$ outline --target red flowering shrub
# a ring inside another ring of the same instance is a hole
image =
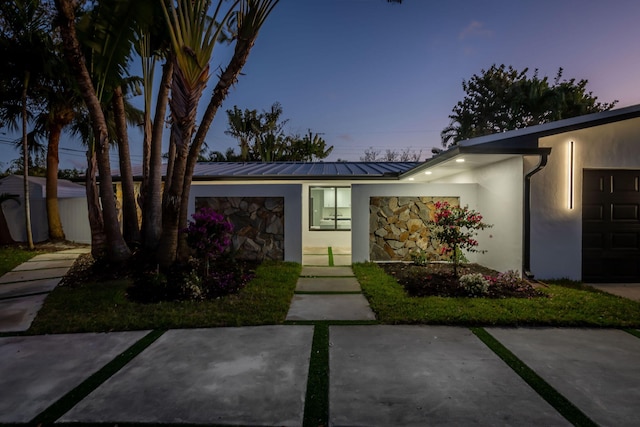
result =
[[[428,222],[432,228],[432,236],[437,240],[442,243],[441,254],[451,254],[454,268],[454,273],[457,277],[458,257],[454,256],[457,250],[464,250],[468,252],[485,252],[476,248],[479,243],[475,238],[477,231],[492,227],[492,225],[482,222],[483,217],[477,212],[466,207],[455,207],[446,202],[439,201],[435,203],[434,220]]]

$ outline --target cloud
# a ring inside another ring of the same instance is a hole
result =
[[[489,29],[485,28],[484,23],[477,21],[472,21],[468,26],[461,31],[459,35],[459,39],[462,40],[469,38],[479,38],[490,37],[493,35],[493,31]]]

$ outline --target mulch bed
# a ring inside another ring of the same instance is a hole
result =
[[[395,278],[410,296],[417,297],[439,296],[444,297],[470,297],[468,293],[459,283],[458,278],[460,276],[473,273],[480,273],[486,276],[496,277],[500,272],[475,264],[463,264],[458,267],[458,277],[453,276],[453,265],[446,263],[431,263],[426,266],[421,266],[410,263],[392,262],[394,263],[382,263],[378,264],[385,272]],[[545,296],[545,294],[536,289],[536,285],[524,280],[516,285],[508,287],[490,286],[486,298],[529,298]]]

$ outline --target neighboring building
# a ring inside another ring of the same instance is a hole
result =
[[[58,200],[61,219],[65,235],[67,240],[79,243],[91,244],[91,237],[88,216],[85,187],[67,180],[58,179]],[[20,203],[10,202],[3,203],[2,207],[12,239],[19,242],[27,242],[24,214],[24,186],[23,175],[10,175],[0,179],[0,193],[18,194]],[[46,208],[46,179],[42,177],[36,177],[28,176],[30,199],[32,234],[34,242],[40,242],[48,240],[49,236]]]

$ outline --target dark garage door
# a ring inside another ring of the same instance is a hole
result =
[[[639,210],[640,200],[639,183],[640,171],[632,170],[585,170],[583,178],[582,274],[584,282],[640,282],[640,225]]]

